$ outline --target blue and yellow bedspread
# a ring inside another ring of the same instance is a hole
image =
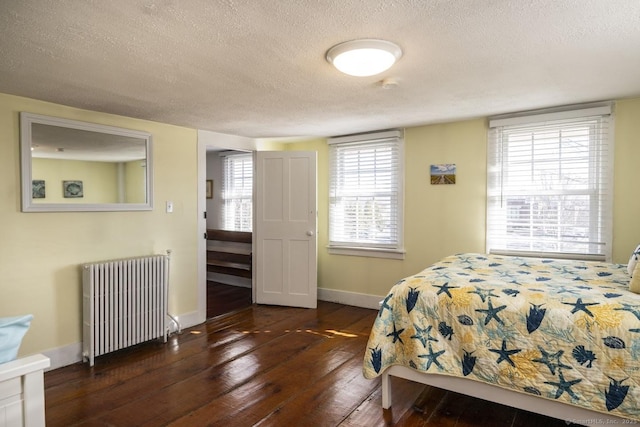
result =
[[[474,254],[461,254],[445,258],[416,275],[403,279],[393,287],[382,303],[372,329],[364,359],[364,376],[373,379],[391,365],[403,365],[424,373],[435,373],[463,377],[542,397],[628,418],[640,419],[640,296],[628,290],[629,276],[624,265],[593,262],[538,259]]]

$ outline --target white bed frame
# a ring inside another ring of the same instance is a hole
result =
[[[640,424],[640,421],[632,420],[589,410],[560,402],[506,389],[493,385],[463,378],[438,374],[431,374],[421,373],[403,366],[395,365],[386,369],[382,375],[382,407],[386,409],[390,408],[392,403],[392,394],[390,376],[398,377],[466,395],[473,397],[548,416],[569,422],[586,426],[616,425],[629,424]]]
[[[43,355],[39,354],[11,361],[0,365],[0,427],[45,427],[44,373],[44,369],[50,367],[50,360]]]

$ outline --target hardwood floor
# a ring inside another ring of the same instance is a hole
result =
[[[562,422],[398,379],[392,379],[395,406],[390,410],[382,411],[380,380],[367,380],[362,375],[362,364],[368,335],[377,311],[320,301],[316,310],[254,305],[228,315],[220,316],[171,337],[167,344],[155,341],[98,357],[93,368],[80,363],[48,372],[45,376],[46,421],[48,426],[247,426],[495,426],[565,426]]]
[[[252,303],[252,290],[249,288],[228,285],[212,281],[207,281],[207,317],[208,319],[249,307]]]

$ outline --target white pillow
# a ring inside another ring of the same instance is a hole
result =
[[[640,294],[640,263],[636,263],[632,277],[630,280],[629,287],[630,291],[635,293]]]
[[[640,255],[640,244],[639,244],[631,255],[627,266],[627,270],[629,274],[633,277],[634,270],[636,265],[638,262]]]

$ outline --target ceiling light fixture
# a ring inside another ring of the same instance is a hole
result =
[[[344,42],[334,46],[327,51],[326,57],[327,61],[331,63],[340,71],[349,75],[362,77],[375,75],[383,72],[390,68],[402,55],[402,49],[397,45],[388,41],[376,39],[361,39]]]

